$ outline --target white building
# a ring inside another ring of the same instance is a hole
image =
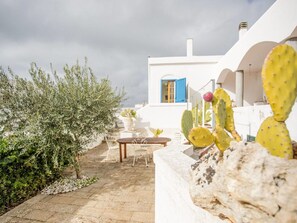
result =
[[[150,58],[148,60],[148,105],[138,110],[137,115],[139,119],[136,127],[148,127],[148,126],[157,128],[178,129],[180,128],[180,121],[183,111],[187,109],[191,109],[193,105],[195,106],[201,99],[201,88],[204,90],[212,91],[213,87],[211,80],[215,78],[214,72],[216,65],[221,58],[221,56],[193,56],[193,43],[192,39],[187,39],[187,56],[183,57],[172,57]],[[207,85],[203,88],[206,83]]]
[[[160,128],[172,128],[179,129],[182,112],[186,109],[190,109],[199,99],[201,92],[212,90],[213,85],[209,84],[203,88],[203,86],[213,79],[217,84],[226,89],[236,104],[237,108],[234,108],[235,114],[235,120],[238,131],[244,138],[248,135],[255,136],[261,123],[267,116],[271,115],[271,109],[266,103],[266,99],[263,91],[261,79],[261,73],[262,65],[266,56],[271,49],[278,44],[287,43],[293,45],[297,50],[297,0],[277,0],[259,20],[248,30],[246,23],[241,23],[239,29],[239,40],[224,56],[193,56],[193,44],[191,39],[187,40],[187,56],[183,57],[174,57],[148,58],[148,104],[138,111],[139,120],[136,127],[143,127],[148,126]],[[287,121],[287,125],[290,131],[291,138],[297,140],[297,106],[294,106],[292,113]]]

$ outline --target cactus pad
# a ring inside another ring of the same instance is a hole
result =
[[[225,127],[227,131],[231,132],[235,129],[233,116],[232,103],[230,97],[227,93],[223,88],[219,88],[215,90],[214,95],[213,101],[212,104],[214,110],[221,99],[222,100],[225,102],[226,108],[226,116]],[[215,113],[215,110],[214,111]]]
[[[193,127],[193,119],[192,112],[188,110],[185,110],[183,113],[182,117],[181,124],[182,131],[186,139],[189,140],[188,137],[190,131]]]
[[[265,91],[268,101],[271,107],[274,114],[274,119],[277,121],[285,121],[288,117],[296,98],[297,92],[297,54],[295,50],[290,46],[283,44],[284,45],[279,45],[273,48],[266,58],[262,70],[262,75],[263,87]]]
[[[259,129],[256,138],[256,142],[260,143],[260,144],[268,150],[272,155],[276,156],[290,159],[293,158],[293,150],[291,141],[288,130],[285,123],[283,122],[279,122],[274,119],[274,117],[268,117],[268,118],[264,120]]]
[[[215,114],[216,112],[216,107],[220,100],[222,100],[225,102],[226,108],[226,119],[224,128],[229,132],[231,133],[234,138],[238,141],[242,140],[241,139],[241,138],[237,133],[235,130],[234,119],[233,115],[232,102],[229,95],[227,93],[223,88],[219,88],[215,90],[213,99],[212,104],[214,112]],[[217,119],[216,120],[217,122]]]
[[[221,98],[226,104],[226,108],[232,108],[232,103],[230,97],[227,93],[223,88],[217,88],[214,93],[213,96],[214,96],[212,102],[213,107],[215,107],[215,106],[219,101]]]
[[[237,142],[241,141],[241,137],[240,136],[237,132],[238,131],[234,130],[231,132],[231,134],[233,137]]]
[[[214,138],[212,134],[207,128],[201,127],[197,127],[192,129],[189,134],[189,140],[194,146],[199,147],[205,147],[210,145],[214,142]]]
[[[224,102],[221,98],[216,104],[216,107],[213,108],[213,110],[215,114],[215,121],[217,125],[223,128],[225,127],[226,121],[226,115],[227,117],[226,110],[226,105],[225,100]]]
[[[213,132],[214,137],[215,141],[214,139],[216,145],[221,152],[224,152],[230,146],[230,142],[234,140],[226,133],[224,129],[218,126],[215,129],[214,134]]]
[[[231,133],[231,132],[235,130],[235,126],[234,122],[233,111],[232,107],[227,107],[226,110],[227,115],[226,120],[225,128],[227,131]]]

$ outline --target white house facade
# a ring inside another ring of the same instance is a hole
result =
[[[214,78],[214,68],[222,56],[193,56],[193,43],[192,39],[187,39],[187,56],[183,57],[172,57],[150,58],[148,60],[148,105],[137,111],[139,119],[137,127],[171,128],[180,129],[180,121],[183,111],[187,109],[191,109],[193,105],[196,105],[201,99],[199,91],[204,85]],[[204,88],[211,91],[213,87],[210,83]]]
[[[151,58],[148,59],[148,102],[150,105],[164,103],[184,103],[188,102],[193,103],[196,92],[211,79],[215,78],[214,69],[221,57],[222,56],[195,56],[192,54],[193,50],[193,44],[192,39],[187,39],[187,57],[173,57]]]
[[[242,84],[243,95],[242,104],[237,99],[236,106],[245,106],[252,105],[256,102],[263,101],[265,102],[265,96],[263,93],[260,74],[264,60],[266,56],[272,48],[279,44],[283,43],[296,44],[297,30],[297,0],[278,0],[267,11],[248,31],[246,27],[240,27],[242,32],[238,41],[221,59],[215,68],[216,82],[229,92],[232,99],[236,100],[236,96],[240,93],[239,85]],[[238,83],[236,92],[236,81]],[[240,83],[239,79],[245,82]]]
[[[198,101],[204,91],[212,90],[213,85],[209,84],[204,88],[205,84],[214,79],[216,84],[227,90],[235,104],[235,120],[238,131],[245,139],[247,135],[255,136],[260,124],[267,116],[271,115],[271,110],[267,102],[262,86],[261,73],[262,65],[267,54],[273,47],[279,44],[286,43],[292,45],[297,50],[297,0],[277,0],[249,30],[246,23],[241,23],[239,29],[239,40],[224,56],[194,56],[193,53],[192,39],[187,40],[187,56],[183,57],[174,57],[152,58],[148,58],[148,105],[139,110],[139,126],[149,126],[161,128],[180,128],[180,121],[182,112],[186,109],[190,109],[192,105]],[[297,140],[297,128],[295,123],[297,123],[297,106],[295,105],[287,123],[292,139]]]
[[[262,85],[261,74],[262,67],[265,58],[271,49],[277,45],[285,43],[291,45],[297,50],[297,0],[279,0],[274,3],[258,21],[248,30],[244,30],[238,41],[221,59],[218,63],[215,69],[216,80],[217,84],[226,89],[231,97],[235,102],[234,114],[235,124],[238,131],[244,139],[248,135],[255,136],[263,120],[267,117],[273,114],[266,100]],[[293,140],[297,140],[297,129],[296,125],[297,121],[297,107],[295,103],[291,114],[286,122],[290,135]]]

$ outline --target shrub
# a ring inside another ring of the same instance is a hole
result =
[[[28,80],[15,75],[10,71],[9,75],[0,69],[0,124],[4,133],[10,132],[16,135],[26,132],[26,137],[33,136],[40,139],[39,146],[36,152],[52,163],[55,168],[63,167],[64,163],[69,163],[73,165],[76,171],[77,178],[81,178],[79,159],[80,154],[93,135],[103,133],[110,129],[113,123],[117,111],[124,96],[124,92],[117,92],[112,88],[109,79],[103,79],[98,82],[92,71],[87,65],[81,66],[78,63],[71,67],[67,65],[64,68],[64,76],[60,76],[55,73],[49,74],[33,63],[29,72],[32,80]]]
[[[36,193],[50,182],[58,177],[58,171],[53,169],[51,164],[41,156],[36,156],[36,153],[38,144],[34,143],[34,139],[29,139],[19,137],[17,138],[12,138],[6,139],[0,138],[0,189],[1,193],[0,200],[0,214],[7,211],[7,209],[20,203]]]

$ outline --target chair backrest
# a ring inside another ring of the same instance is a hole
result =
[[[117,137],[113,135],[107,135],[106,137],[105,135],[105,140],[109,149],[114,148],[112,147],[118,146],[118,144],[116,140],[117,140]]]
[[[139,128],[141,129],[137,129],[136,132],[137,137],[148,137],[149,135],[148,134],[148,130],[144,128]]]
[[[146,147],[145,149],[147,142],[146,138],[142,137],[138,137],[136,138],[135,138],[132,142],[134,150],[134,151],[141,150],[146,150]]]

